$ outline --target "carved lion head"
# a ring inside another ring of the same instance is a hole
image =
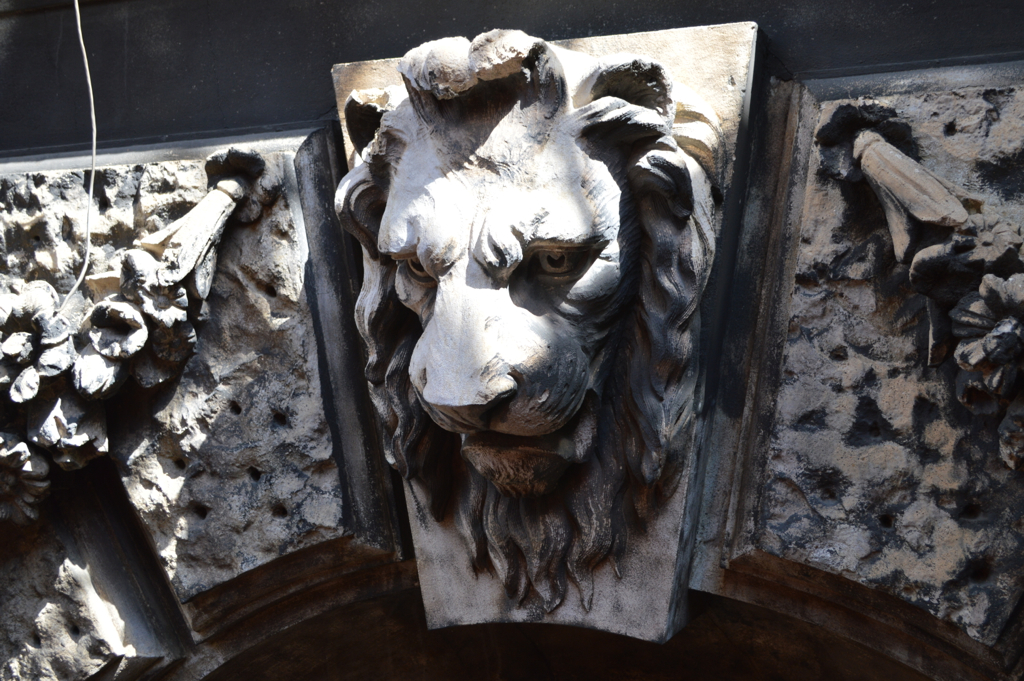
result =
[[[399,64],[407,92],[355,93],[345,109],[359,164],[341,181],[336,205],[343,227],[361,241],[365,274],[355,315],[370,354],[365,373],[383,427],[387,459],[405,478],[419,480],[435,520],[456,523],[468,541],[475,569],[496,571],[510,597],[522,599],[535,587],[549,610],[562,601],[569,578],[579,586],[585,608],[591,604],[593,570],[606,559],[620,556],[630,533],[639,531],[676,484],[692,437],[700,389],[698,305],[713,261],[716,225],[714,175],[722,145],[716,117],[693,93],[673,88],[663,67],[650,60],[625,55],[599,60],[558,48],[518,32],[494,30],[471,41],[459,38],[430,42],[408,53]]]

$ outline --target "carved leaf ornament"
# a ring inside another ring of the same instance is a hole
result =
[[[935,175],[895,146],[907,138],[907,128],[896,121],[894,111],[875,105],[841,105],[817,131],[818,144],[830,149],[825,161],[833,172],[844,164],[835,158],[836,151],[852,145],[853,170],[858,169],[882,203],[898,262],[910,262],[909,279],[913,289],[929,298],[929,365],[938,366],[952,354],[957,364],[956,393],[960,402],[975,415],[1004,414],[999,426],[1000,450],[1003,461],[1011,468],[1024,468],[1024,393],[1021,389],[1020,369],[1024,351],[1024,262],[1021,251],[1024,242],[1020,227],[985,209],[982,202]],[[934,242],[936,233],[947,237],[922,248],[918,244],[926,238]],[[848,171],[841,179],[856,181],[862,176]]]
[[[264,206],[274,202],[280,190],[280,179],[264,173],[264,161],[258,154],[231,149],[211,156],[206,163],[212,190],[186,215],[161,231],[137,240],[134,248],[123,252],[120,271],[92,274],[88,279],[117,282],[117,286],[95,287],[107,294],[79,309],[72,305],[67,312],[58,311],[59,294],[45,281],[24,282],[17,291],[0,297],[0,386],[12,408],[5,418],[5,428],[17,427],[18,432],[0,432],[0,520],[24,524],[38,517],[37,505],[48,494],[48,465],[40,450],[44,450],[64,469],[77,469],[108,450],[103,400],[111,398],[130,377],[147,389],[176,377],[193,351],[197,339],[193,321],[199,320],[216,265],[216,247],[231,216],[242,222],[258,219]]]
[[[453,38],[428,43],[409,52],[398,65],[406,88],[353,93],[344,109],[358,164],[338,188],[336,207],[343,226],[361,242],[365,277],[356,310],[357,325],[369,351],[365,375],[385,434],[384,453],[436,521],[454,520],[466,542],[475,571],[495,573],[516,603],[536,591],[548,612],[560,604],[571,580],[588,610],[593,598],[593,572],[609,558],[619,570],[632,533],[640,533],[677,484],[692,442],[702,377],[698,361],[699,304],[713,261],[717,224],[716,183],[724,151],[718,117],[693,91],[674,85],[663,66],[647,58],[625,55],[597,59],[564,50],[517,31],[491,31],[472,40]]]

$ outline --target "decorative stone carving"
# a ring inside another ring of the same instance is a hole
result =
[[[62,390],[52,402],[3,403],[0,457],[0,521],[0,605],[5,621],[0,679],[203,678],[222,660],[259,646],[295,623],[351,601],[367,583],[368,567],[385,567],[381,589],[412,589],[416,571],[402,559],[386,505],[389,482],[357,446],[367,434],[336,415],[344,411],[359,420],[369,406],[363,380],[333,388],[322,366],[363,363],[351,311],[335,293],[333,273],[350,267],[337,251],[348,245],[331,207],[340,172],[330,127],[247,142],[202,160],[227,142],[183,149],[135,151],[97,170],[91,265],[84,289],[63,310],[68,325],[30,325],[58,304],[80,269],[73,247],[84,235],[63,217],[81,215],[88,204],[80,171],[9,172],[1,177],[7,269],[0,269],[1,298],[28,328],[7,345],[14,367],[47,367],[46,349],[70,344],[74,354],[60,376]],[[92,441],[102,442],[109,459],[65,471],[52,462]],[[345,312],[341,335],[332,326],[330,303]],[[270,626],[248,624],[271,611],[276,619]],[[62,259],[38,256],[47,241]],[[50,233],[53,223],[64,223],[68,231]],[[88,387],[101,399],[91,399],[77,389]],[[214,640],[199,656],[196,642]],[[50,447],[27,441],[28,431]]]
[[[1019,659],[1020,642],[1008,634],[1019,626],[1024,539],[1020,472],[1012,469],[1018,387],[1012,375],[1018,363],[1016,282],[1021,271],[1019,226],[1024,216],[1017,184],[1023,103],[1018,90],[979,86],[950,88],[947,74],[932,83],[923,75],[892,95],[816,102],[806,91],[793,128],[793,184],[782,202],[787,208],[765,271],[778,278],[778,301],[763,310],[765,333],[754,342],[769,349],[750,372],[758,377],[743,419],[749,459],[739,459],[734,479],[733,519],[737,527],[725,533],[727,573],[775,588],[781,584],[865,616],[884,633],[858,633],[860,639],[931,675],[931,669],[914,660],[922,644],[944,669],[979,668],[978,677],[998,678]],[[896,633],[907,621],[918,622],[912,637]]]
[[[302,559],[301,550],[340,554],[337,544],[357,536],[351,516],[355,504],[339,471],[339,444],[332,433],[324,404],[325,383],[312,310],[311,252],[296,174],[296,150],[308,137],[289,136],[260,145],[264,177],[278,178],[271,184],[253,183],[253,201],[239,203],[238,211],[253,210],[254,221],[225,228],[216,252],[215,275],[199,287],[206,294],[194,341],[153,349],[155,381],[169,353],[183,354],[178,376],[154,389],[124,388],[115,403],[130,416],[111,426],[111,457],[120,463],[121,479],[151,541],[166,576],[197,632],[222,623],[225,610],[253,607],[261,593],[251,585],[262,584],[271,595],[284,584],[258,581],[261,571],[273,573],[278,558],[306,567],[280,579],[300,580],[323,569],[326,560],[321,553]],[[181,202],[189,217],[204,209],[193,188],[207,183],[201,169],[190,163],[154,162],[145,171],[175,187],[163,200]],[[157,344],[163,331],[183,322],[173,297],[151,288],[156,307],[167,315],[166,324],[150,325]],[[203,261],[191,238],[147,237],[144,242],[159,240],[191,262]],[[331,190],[325,189],[323,209],[329,215]],[[147,289],[140,286],[141,308],[145,310]],[[149,266],[132,264],[136,272],[149,272]],[[159,269],[147,279],[161,282]]]
[[[1021,431],[1024,400],[1019,400],[1018,362],[1024,350],[1024,261],[1021,257],[1022,238],[1020,228],[985,206],[985,202],[935,175],[895,147],[884,136],[866,126],[876,121],[898,131],[896,143],[912,141],[905,133],[911,126],[897,120],[895,111],[872,103],[858,107],[848,104],[838,106],[816,135],[822,145],[836,144],[839,131],[854,133],[852,149],[854,162],[883,205],[898,262],[910,262],[909,279],[913,289],[928,297],[928,365],[937,366],[953,354],[959,367],[956,379],[957,399],[975,415],[1005,414],[999,428],[1002,461],[1013,469],[1024,465],[1024,435]]]
[[[217,258],[216,249],[229,217],[233,215],[241,222],[255,220],[280,192],[280,178],[264,172],[265,163],[259,154],[232,149],[210,156],[205,167],[212,188],[193,209],[164,228],[137,239],[131,248],[117,247],[101,222],[96,235],[101,247],[93,249],[87,296],[79,293],[63,304],[53,284],[67,285],[80,263],[52,224],[71,221],[57,185],[48,186],[40,175],[29,183],[19,179],[4,179],[4,243],[9,246],[4,292],[0,297],[0,326],[2,330],[0,382],[12,407],[4,412],[2,427],[17,429],[24,442],[6,452],[7,463],[21,470],[17,483],[4,484],[3,490],[31,486],[36,492],[26,493],[17,510],[0,515],[20,521],[33,517],[32,506],[45,490],[46,465],[38,454],[30,454],[25,442],[48,451],[59,466],[74,470],[109,450],[104,400],[112,398],[130,377],[147,389],[177,376],[197,343],[193,323],[201,319]],[[41,244],[51,247],[52,258]]]
[[[414,526],[427,533],[431,523],[458,528],[463,558],[481,581],[496,576],[513,611],[519,606],[533,618],[560,607],[572,582],[584,614],[595,605],[595,571],[619,569],[693,468],[704,371],[700,359],[700,305],[714,258],[720,219],[717,205],[727,148],[718,114],[696,93],[671,79],[665,66],[650,58],[621,54],[596,58],[563,49],[516,31],[491,31],[472,40],[449,38],[412,49],[397,65],[406,87],[353,92],[344,107],[357,166],[342,180],[335,204],[343,225],[364,247],[363,286],[355,315],[370,356],[365,372],[384,433],[387,460],[408,480]],[[418,535],[421,574],[429,568],[429,542],[451,541]]]

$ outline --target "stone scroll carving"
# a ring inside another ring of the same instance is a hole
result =
[[[190,211],[165,227],[141,236],[128,248],[111,247],[109,235],[104,235],[103,246],[91,249],[92,260],[84,288],[66,301],[54,286],[70,288],[81,262],[63,238],[62,230],[80,231],[83,225],[67,215],[60,216],[71,188],[5,181],[2,188],[4,239],[7,255],[0,291],[0,386],[4,391],[0,435],[0,519],[25,524],[39,516],[37,507],[48,491],[49,458],[64,469],[74,469],[109,451],[104,404],[129,378],[148,389],[175,378],[193,352],[197,339],[195,324],[205,319],[205,307],[217,261],[217,246],[230,217],[246,223],[256,220],[281,191],[280,178],[264,172],[265,163],[259,154],[231,149],[211,156],[205,164],[211,190]],[[53,196],[54,208],[48,205],[44,194]]]
[[[651,59],[626,55],[597,59],[564,50],[516,31],[491,31],[472,40],[454,38],[428,43],[409,52],[398,65],[406,87],[352,93],[345,110],[357,164],[338,187],[336,206],[343,226],[360,241],[365,258],[356,322],[370,353],[365,373],[382,426],[386,458],[405,478],[419,482],[415,513],[457,525],[476,574],[496,574],[513,605],[536,593],[548,613],[561,604],[572,582],[586,611],[593,605],[593,575],[607,560],[617,565],[675,489],[692,445],[701,387],[699,304],[710,273],[716,244],[718,180],[724,148],[719,119],[705,102],[670,79],[664,67]]]
[[[1024,397],[1021,393],[1020,360],[1024,355],[1024,260],[1021,256],[1021,229],[976,198],[926,169],[905,152],[913,153],[910,127],[896,118],[896,111],[871,103],[858,106],[847,104],[837,107],[817,132],[818,143],[832,150],[824,155],[833,172],[848,180],[866,179],[883,206],[897,261],[910,264],[909,282],[913,289],[927,297],[928,331],[927,365],[936,367],[953,355],[958,366],[955,384],[957,399],[975,415],[1002,415],[998,429],[1001,458],[1009,468],[1024,467]]]

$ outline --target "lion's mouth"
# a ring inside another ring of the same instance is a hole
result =
[[[589,409],[581,409],[569,423],[554,432],[538,436],[517,436],[491,431],[474,432],[465,436],[462,445],[462,456],[505,496],[516,498],[542,496],[555,490],[563,474],[571,463],[580,461],[584,452],[580,452],[579,432],[582,418],[588,421]]]

